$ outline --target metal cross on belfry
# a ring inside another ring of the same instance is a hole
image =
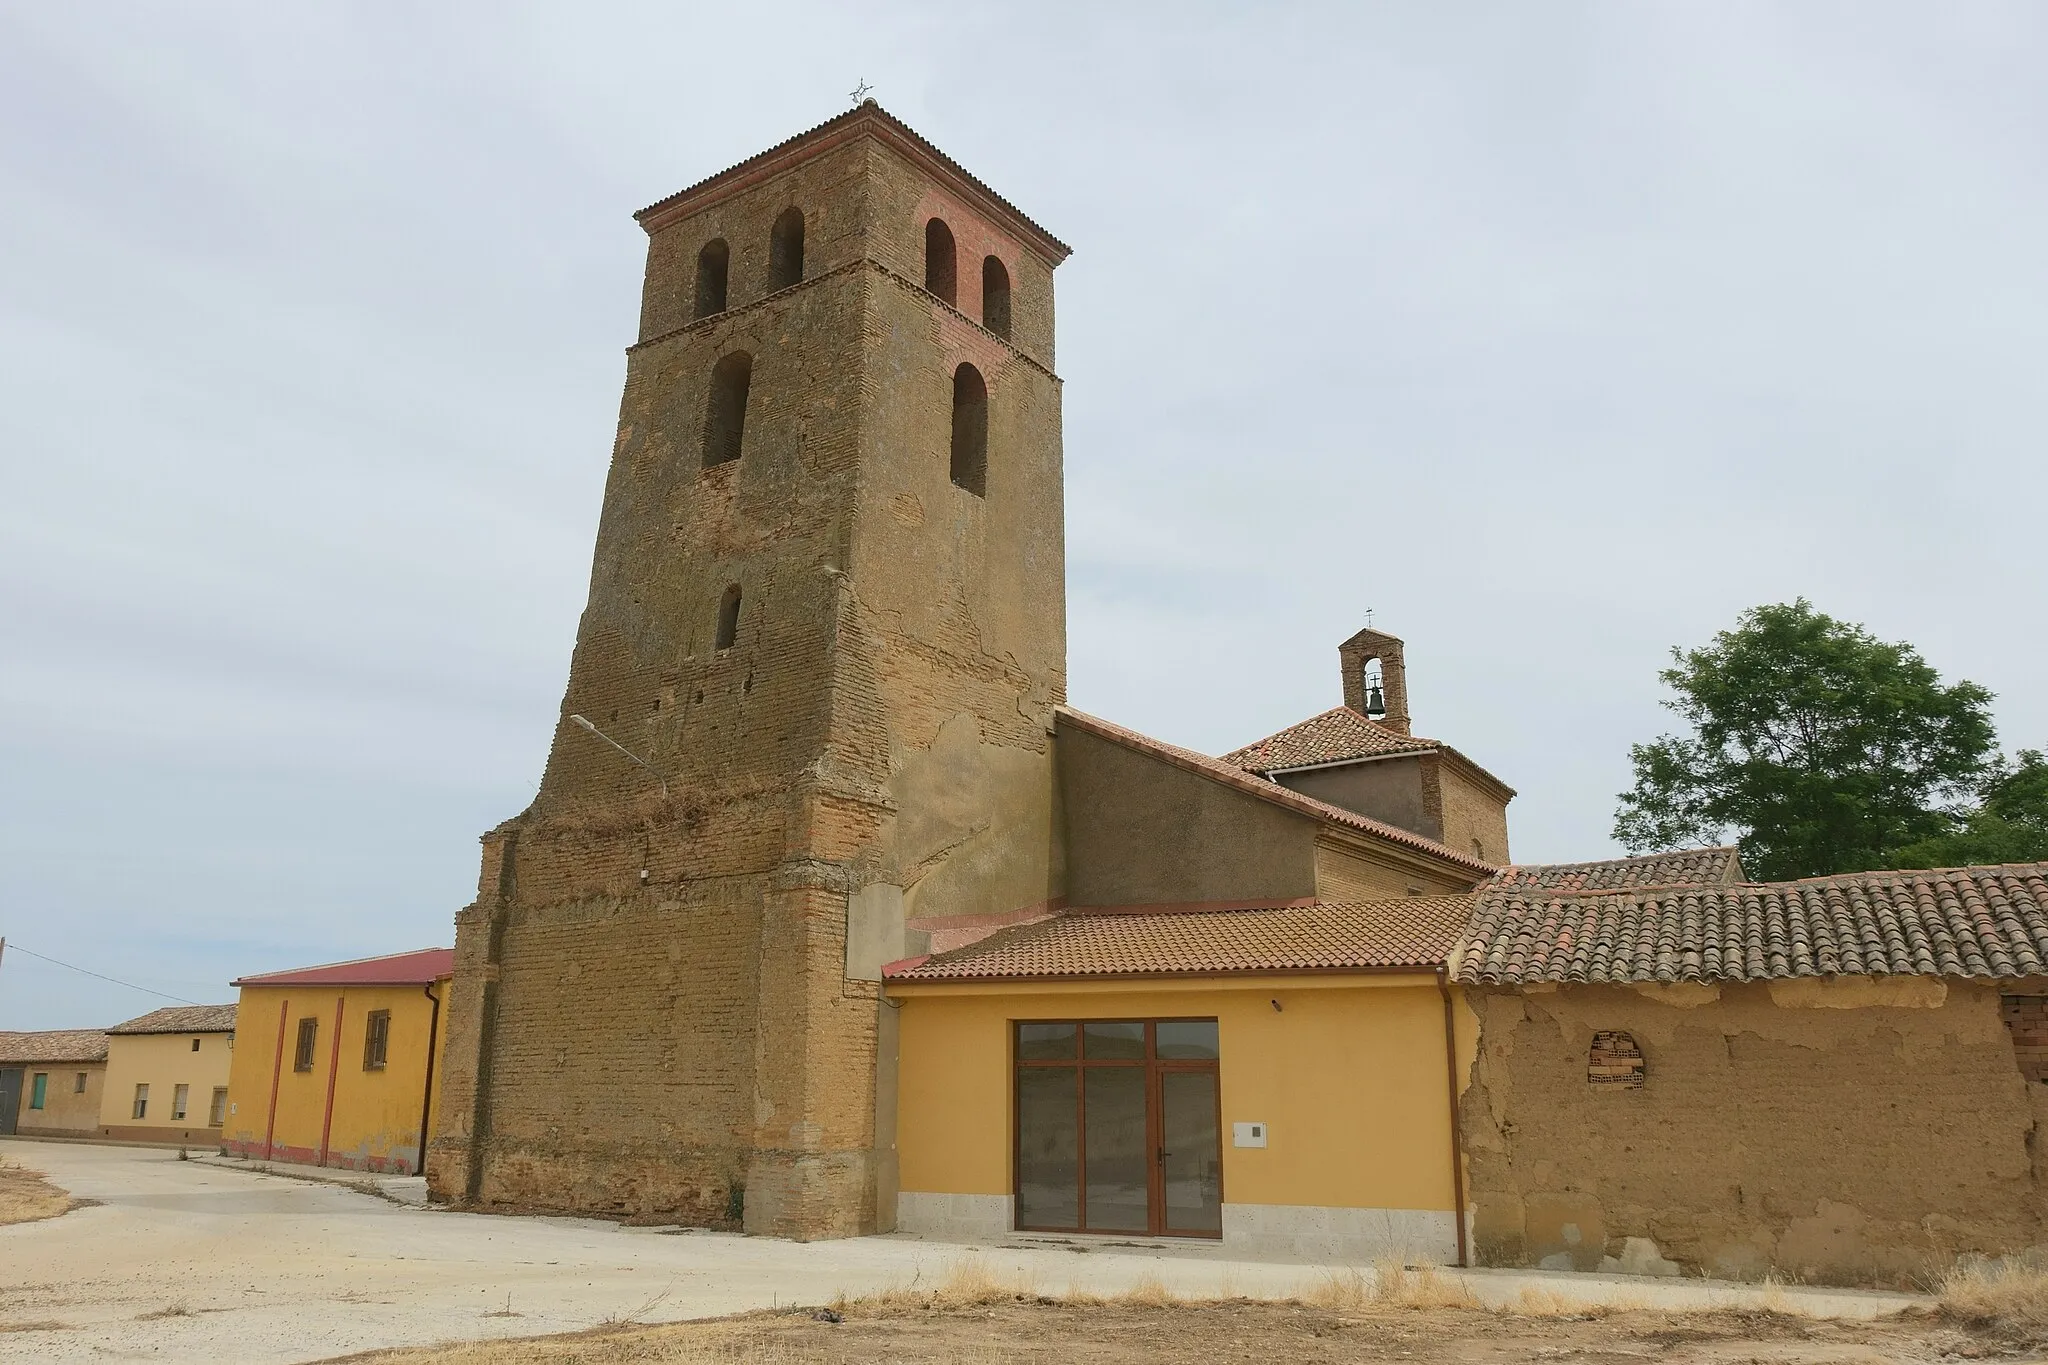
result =
[[[859,81],[854,90],[850,92],[850,97],[855,104],[859,104],[869,93],[874,88],[867,83],[863,77]]]

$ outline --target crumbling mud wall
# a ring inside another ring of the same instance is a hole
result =
[[[1965,1254],[2010,1254],[2043,1241],[2037,1098],[2019,1073],[1997,987],[1931,978],[1849,978],[1730,985],[1566,986],[1469,991],[1481,1037],[1462,1112],[1479,1263],[1752,1277],[1768,1272],[1831,1283],[1906,1283]],[[1643,1060],[1638,1073],[1625,1058],[1631,1041]]]

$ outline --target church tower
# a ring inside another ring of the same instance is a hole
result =
[[[881,965],[926,949],[930,927],[1039,914],[1063,894],[1049,728],[1066,686],[1060,382],[1053,370],[1053,272],[1068,248],[872,101],[637,214],[650,239],[643,298],[566,693],[539,791],[530,808],[485,836],[478,900],[457,915],[457,961],[429,1176],[436,1197],[462,1203],[660,1216],[807,1239],[888,1229],[894,1222],[894,1011],[880,998]]]

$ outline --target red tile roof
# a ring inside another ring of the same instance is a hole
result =
[[[427,984],[453,974],[454,950],[450,948],[430,948],[403,953],[249,976],[230,982],[235,987],[308,986],[357,986]]]
[[[1222,760],[1257,774],[1401,754],[1428,752],[1440,747],[1435,740],[1402,734],[1377,724],[1349,706],[1339,706],[1225,755]]]
[[[873,100],[869,99],[856,107],[642,209],[634,216],[651,234],[679,212],[725,196],[718,191],[758,182],[841,140],[867,133],[889,144],[960,193],[968,202],[978,201],[991,217],[1012,227],[1030,248],[1055,267],[1071,253],[1071,249]]]
[[[108,1054],[108,1038],[104,1029],[83,1029],[27,1032],[0,1031],[0,1063],[104,1063]]]
[[[1798,977],[1907,974],[2001,978],[2048,975],[2048,863],[1957,869],[1867,872],[1789,882],[1553,896],[1488,889],[1473,898],[1474,912],[1458,950],[1457,978],[1465,983],[1746,981]]]
[[[1728,885],[1743,880],[1738,851],[1733,846],[1682,850],[1625,858],[1576,863],[1516,865],[1503,869],[1486,889],[1490,891],[1546,892],[1565,893],[1635,890],[1657,887]]]
[[[228,1032],[234,1031],[237,1006],[233,1004],[167,1006],[122,1023],[106,1031],[109,1035]]]
[[[1085,732],[1157,758],[1260,799],[1330,823],[1367,833],[1479,875],[1491,875],[1497,868],[1436,841],[1297,792],[1253,774],[1232,763],[1172,745],[1068,707],[1058,707],[1057,718]]]
[[[1076,913],[1009,930],[954,951],[892,965],[886,975],[891,982],[1115,977],[1267,972],[1334,972],[1405,968],[1431,971],[1444,961],[1466,922],[1470,898],[1451,896],[1249,910],[1159,914]]]

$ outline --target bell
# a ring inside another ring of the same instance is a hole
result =
[[[1387,713],[1383,690],[1380,682],[1374,681],[1367,685],[1365,713],[1368,719],[1375,720],[1383,719]]]

